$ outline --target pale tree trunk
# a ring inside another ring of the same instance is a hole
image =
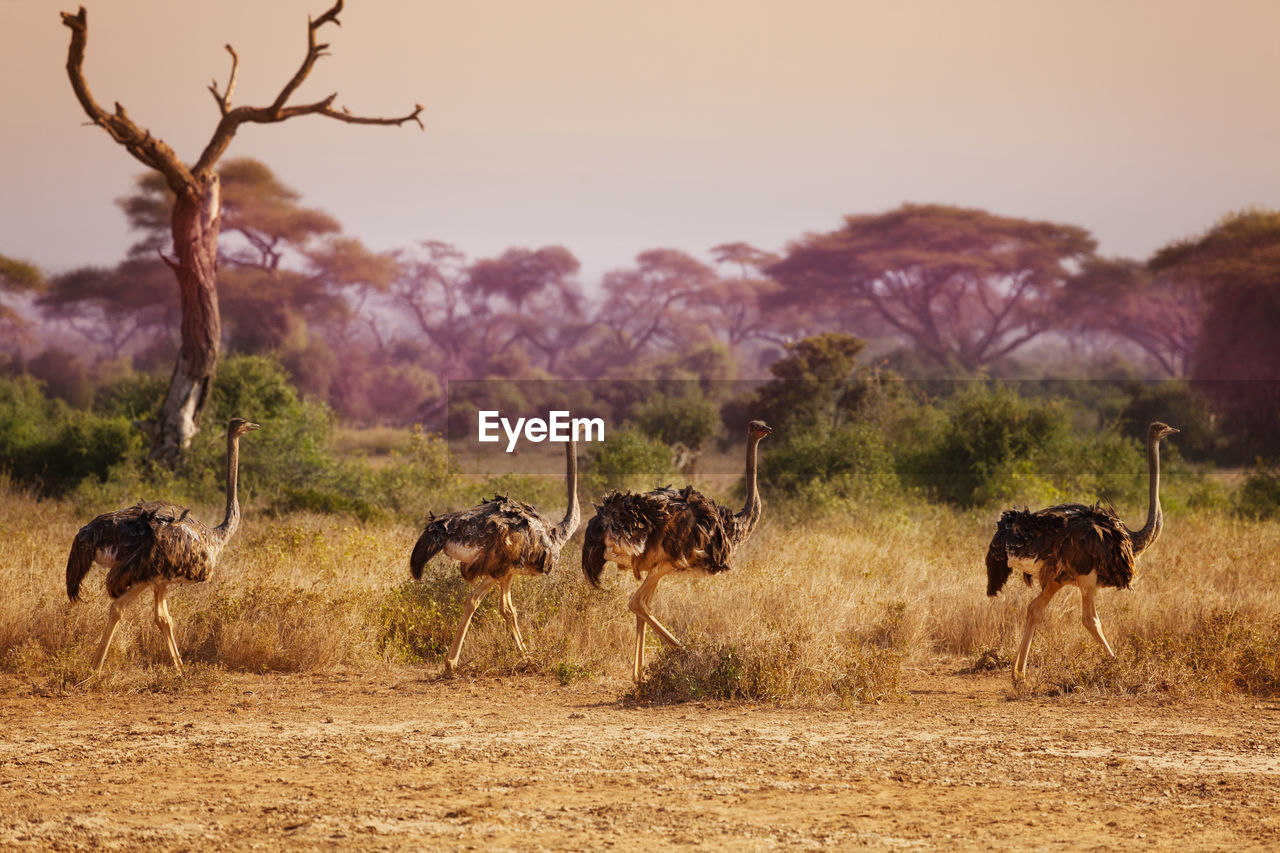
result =
[[[216,276],[217,247],[221,220],[220,188],[217,176],[213,174],[205,182],[203,198],[191,193],[180,194],[175,200],[172,223],[176,263],[171,263],[179,282],[181,311],[181,345],[169,386],[157,419],[152,428],[150,460],[174,466],[195,436],[210,393],[218,359],[221,328]]]

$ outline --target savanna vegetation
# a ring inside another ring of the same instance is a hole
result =
[[[761,449],[765,520],[728,575],[663,585],[656,611],[686,644],[682,651],[657,648],[643,682],[628,690],[637,700],[736,698],[793,703],[840,703],[894,699],[911,671],[943,655],[977,670],[1007,670],[1030,593],[1016,583],[995,600],[984,597],[983,555],[1000,505],[1101,498],[1136,523],[1145,509],[1145,470],[1138,423],[1151,401],[1121,385],[1101,386],[1088,401],[999,384],[968,382],[939,395],[858,365],[859,340],[831,334],[792,345],[775,366],[776,379],[723,404],[725,412],[760,411],[779,425]],[[241,484],[248,518],[211,581],[184,589],[171,599],[179,644],[197,682],[226,669],[272,672],[401,664],[439,667],[459,618],[466,589],[451,561],[437,559],[421,582],[410,581],[406,559],[425,513],[468,506],[494,491],[510,492],[557,515],[564,497],[558,478],[514,473],[485,477],[459,474],[440,438],[421,429],[341,431],[327,406],[302,399],[278,361],[259,355],[227,359],[211,408],[216,417],[251,411],[264,428],[243,442]],[[1078,625],[1078,606],[1062,595],[1032,650],[1031,689],[1178,695],[1280,692],[1280,597],[1271,581],[1280,544],[1280,480],[1270,468],[1233,481],[1180,454],[1177,437],[1165,447],[1166,535],[1143,560],[1134,590],[1104,594],[1100,606],[1118,658],[1106,659]],[[146,466],[146,445],[128,420],[157,386],[126,379],[100,389],[93,410],[76,410],[28,377],[0,381],[0,434],[5,467],[0,667],[54,689],[86,680],[105,616],[100,570],[90,577],[84,602],[68,605],[61,575],[69,542],[79,525],[98,512],[157,495],[191,505],[201,519],[220,514],[221,438],[206,430],[177,470]],[[580,536],[570,542],[554,575],[517,581],[514,595],[531,651],[519,655],[492,600],[477,613],[462,665],[477,672],[546,674],[564,680],[626,677],[635,623],[625,604],[635,582],[607,573],[603,592],[587,586],[578,569]],[[627,426],[584,454],[583,502],[616,485],[643,487],[680,478],[659,411],[699,423],[691,397],[674,392],[638,402]],[[161,637],[144,606],[134,605],[95,689],[179,689]],[[741,501],[740,476],[684,477],[730,504]],[[708,439],[708,453],[740,454],[740,442],[721,451]]]
[[[657,607],[687,647],[658,651],[636,698],[738,697],[785,702],[866,701],[895,696],[904,673],[935,655],[960,656],[977,670],[1007,665],[1028,595],[1013,589],[987,601],[981,561],[999,507],[1103,499],[1133,521],[1145,513],[1144,425],[1161,419],[1183,430],[1165,449],[1166,536],[1143,560],[1135,590],[1103,596],[1104,620],[1119,657],[1104,660],[1061,599],[1036,644],[1031,674],[1042,689],[1171,693],[1280,690],[1276,549],[1280,535],[1280,213],[1234,212],[1196,237],[1173,240],[1147,260],[1101,257],[1085,228],[935,204],[846,217],[838,229],[801,236],[778,253],[734,242],[712,247],[708,263],[678,249],[654,248],[589,284],[565,246],[517,247],[477,260],[435,239],[390,252],[373,252],[258,161],[221,158],[240,124],[309,113],[389,125],[418,118],[358,119],[323,102],[285,109],[292,83],[269,110],[239,112],[215,83],[221,120],[193,172],[121,116],[98,115],[81,75],[80,104],[150,168],[120,205],[138,239],[117,265],[52,272],[0,255],[0,585],[0,667],[53,687],[83,680],[102,621],[102,598],[71,607],[60,589],[66,549],[77,527],[99,512],[162,496],[213,520],[221,500],[221,422],[237,414],[264,427],[244,441],[240,479],[247,521],[212,582],[186,590],[173,603],[181,647],[199,672],[439,663],[459,616],[464,586],[442,559],[421,583],[409,582],[405,560],[423,518],[504,491],[553,512],[562,505],[560,481],[510,464],[502,473],[468,474],[454,437],[470,433],[480,405],[542,415],[550,402],[609,421],[608,442],[583,447],[583,506],[607,489],[686,481],[731,504],[740,499],[740,444],[745,421],[762,417],[776,429],[761,449],[765,520],[728,577],[664,585]],[[518,656],[492,603],[481,609],[465,652],[477,671],[540,671],[566,680],[623,674],[632,632],[625,577],[591,591],[577,572],[579,539],[570,542],[555,576],[518,582],[515,596],[533,650]],[[139,668],[166,659],[149,619],[133,618],[109,661],[106,685],[131,685]],[[193,293],[212,299],[212,336],[193,357],[187,336]],[[219,226],[183,248],[177,227],[214,204]],[[194,420],[173,438],[173,407],[187,392],[200,394]],[[84,17],[69,16],[73,84],[84,52]],[[337,9],[313,22],[302,76],[318,56],[313,34]]]

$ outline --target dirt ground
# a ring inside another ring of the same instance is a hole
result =
[[[441,679],[425,668],[310,675],[226,675],[208,687],[169,693],[35,695],[29,685],[0,677],[0,849],[356,848],[361,849],[853,849],[1277,849],[1280,845],[1280,703],[1253,699],[1182,704],[1130,698],[1040,697],[1010,701],[1005,674],[962,675],[958,662],[940,662],[930,671],[910,674],[904,701],[836,710],[780,708],[738,703],[637,706],[619,702],[625,683],[589,681],[567,685],[535,677]]]

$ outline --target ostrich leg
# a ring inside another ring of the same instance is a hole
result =
[[[156,584],[153,589],[155,612],[155,619],[157,626],[166,639],[173,664],[180,674],[183,670],[182,661],[173,631],[173,621],[168,609],[167,592],[167,586],[163,584]]]
[[[469,597],[457,633],[446,658],[445,667],[446,673],[452,673],[457,665],[461,648],[474,612],[483,598],[498,582],[497,578],[489,577],[483,580]]]
[[[1041,592],[1030,604],[1028,608],[1023,637],[1013,669],[1013,679],[1015,683],[1021,682],[1025,677],[1025,667],[1033,635],[1038,624],[1048,604],[1054,595],[1062,588],[1063,584],[1057,581],[1051,581],[1044,586]]]
[[[501,594],[500,605],[501,612],[512,632],[517,646],[521,653],[528,653],[519,627],[516,611],[510,597],[510,589],[514,575],[509,573],[499,580]]]
[[[107,624],[104,633],[94,664],[94,674],[100,673],[116,629],[123,612],[144,588],[145,584],[135,584],[113,601],[109,608]]]
[[[1100,644],[1108,655],[1114,658],[1115,654],[1103,633],[1100,619],[1097,613],[1095,604],[1096,582],[1096,575],[1088,578],[1080,578],[1080,585],[1082,601],[1082,622],[1084,626]]]
[[[658,583],[662,577],[675,569],[668,565],[653,569],[632,596],[628,606],[637,615],[637,637],[633,671],[633,679],[639,682],[643,669],[644,647],[644,635],[646,623],[651,626],[662,640],[675,648],[680,648],[681,644],[668,629],[651,614],[650,606]]]

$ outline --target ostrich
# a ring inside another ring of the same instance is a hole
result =
[[[106,588],[112,599],[106,626],[94,665],[94,675],[100,673],[118,622],[129,604],[149,585],[153,592],[156,623],[166,639],[173,664],[180,673],[183,665],[175,639],[167,601],[168,587],[170,583],[202,582],[208,578],[223,547],[238,529],[241,519],[237,485],[240,437],[260,426],[235,416],[227,425],[226,513],[221,525],[211,529],[190,516],[190,509],[162,501],[142,502],[128,508],[99,515],[78,531],[67,560],[66,583],[68,597],[73,603],[79,599],[81,583],[95,562],[107,568]]]
[[[1037,511],[1009,510],[1002,514],[987,554],[988,596],[996,596],[1015,567],[1022,571],[1028,586],[1034,574],[1043,588],[1028,607],[1024,633],[1012,673],[1015,684],[1024,679],[1026,662],[1034,632],[1051,598],[1066,585],[1077,585],[1082,595],[1082,623],[1110,657],[1115,655],[1103,633],[1095,605],[1095,594],[1098,586],[1128,589],[1133,576],[1135,559],[1157,541],[1164,522],[1159,501],[1159,442],[1179,430],[1157,421],[1148,427],[1149,505],[1145,526],[1135,531],[1128,530],[1110,506],[1071,504],[1055,506]]]
[[[652,615],[650,606],[659,581],[669,573],[713,574],[730,569],[728,562],[736,548],[749,537],[760,517],[761,503],[757,488],[757,448],[761,439],[773,432],[763,421],[749,421],[746,466],[747,505],[736,515],[689,487],[677,491],[668,486],[645,493],[610,492],[586,527],[582,558],[583,572],[590,583],[598,588],[605,561],[613,561],[620,570],[629,568],[636,579],[644,578],[627,605],[636,614],[636,642],[632,677],[638,682],[643,674],[645,626],[650,625],[663,641],[678,649],[681,643]]]
[[[445,661],[445,674],[452,674],[457,666],[470,621],[481,600],[496,584],[501,590],[500,609],[522,654],[526,650],[510,595],[511,583],[517,574],[550,574],[561,550],[580,524],[580,509],[576,491],[577,479],[576,442],[570,440],[566,445],[566,482],[568,507],[561,523],[555,524],[528,504],[500,495],[473,508],[430,518],[410,555],[410,569],[414,579],[421,579],[425,564],[442,549],[448,557],[459,561],[462,578],[477,586],[468,597],[462,619]]]

